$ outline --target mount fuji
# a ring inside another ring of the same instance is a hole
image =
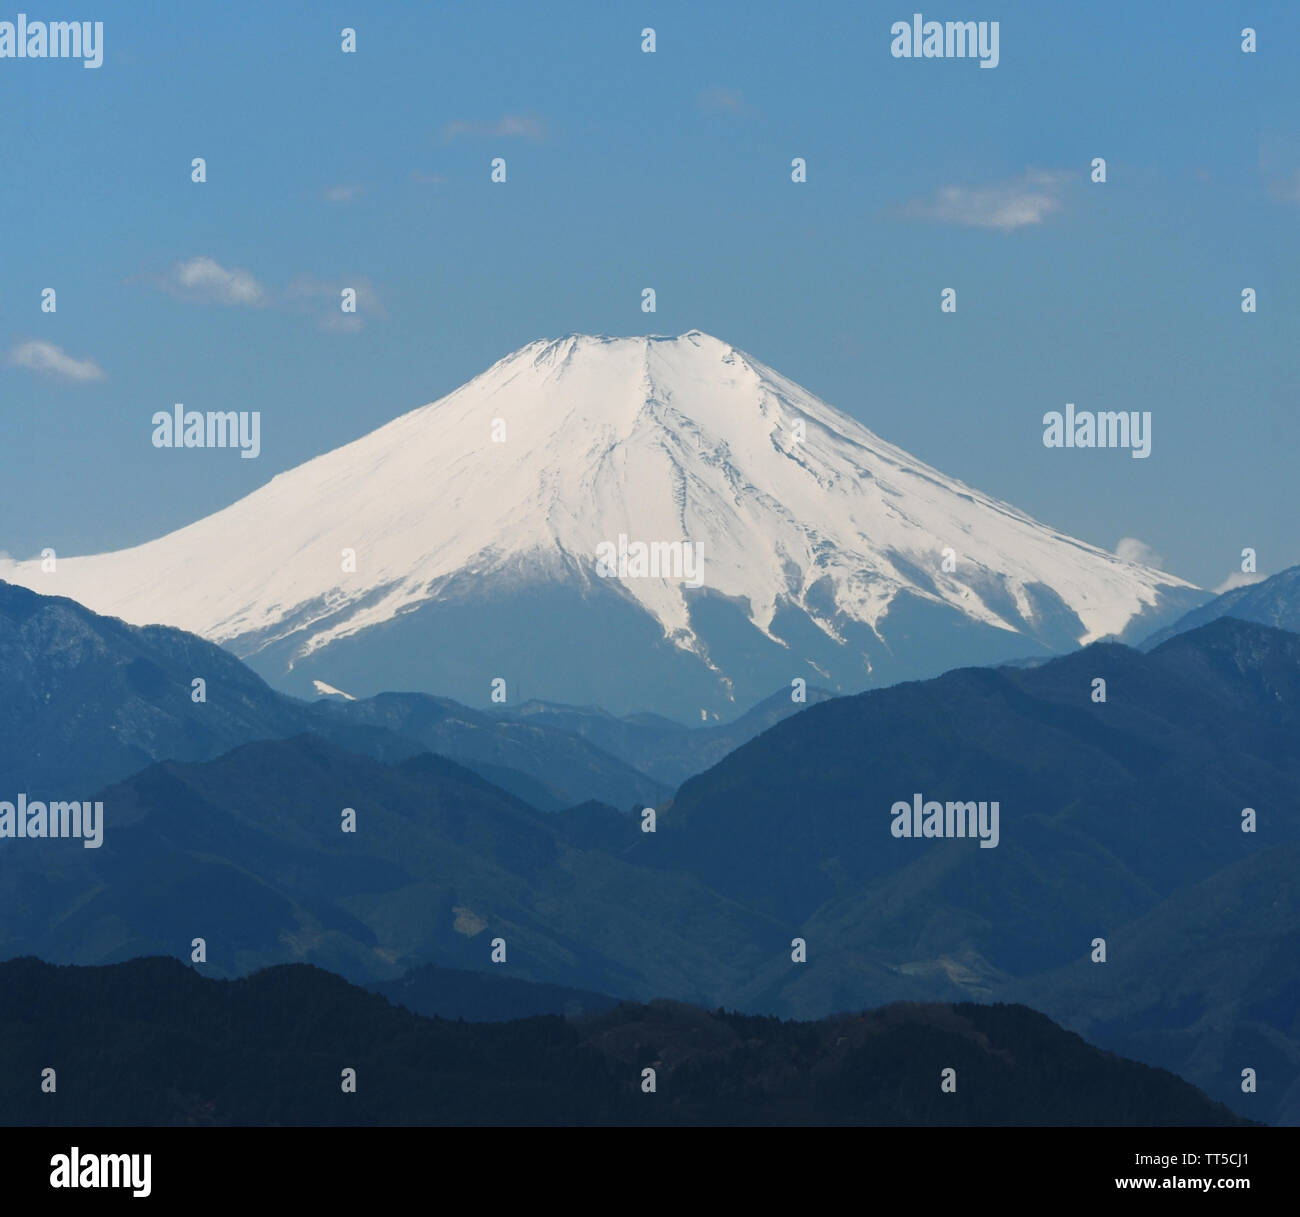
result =
[[[1086,544],[927,466],[742,351],[696,330],[676,337],[613,338],[579,335],[527,344],[452,393],[287,472],[217,513],[131,550],[58,560],[57,573],[42,573],[39,561],[0,561],[0,578],[140,624],[171,624],[222,644],[282,689],[310,696],[317,681],[362,695],[416,688],[483,705],[500,677],[511,705],[531,697],[691,719],[729,717],[796,678],[845,693],[960,666],[1047,655],[1099,639],[1149,633],[1207,598],[1189,583]],[[601,549],[677,543],[701,556],[699,579],[601,565]]]

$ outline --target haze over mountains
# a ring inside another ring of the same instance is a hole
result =
[[[686,721],[734,715],[798,677],[840,693],[941,672],[950,666],[1062,651],[1109,635],[1137,636],[1205,598],[1186,582],[1083,543],[918,461],[752,357],[697,330],[672,338],[569,337],[527,345],[447,396],[285,473],[223,511],[133,549],[86,557],[61,556],[52,575],[35,562],[0,561],[0,577],[137,623],[169,623],[226,646],[278,686],[307,695],[315,680],[365,696],[387,691],[431,691],[481,706],[499,676],[513,705],[534,697],[625,713],[648,710]],[[603,576],[596,554],[620,541],[700,546],[702,577]]]
[[[324,700],[310,704],[277,692],[222,648],[170,627],[136,627],[94,613],[67,598],[43,596],[0,581],[0,789],[33,791],[51,788],[85,796],[158,760],[212,760],[240,744],[312,733],[364,755],[396,761],[429,749],[461,762],[538,808],[550,810],[596,800],[621,808],[660,801],[682,780],[779,718],[802,707],[778,697],[732,724],[696,732],[664,722],[630,723],[593,710],[532,705],[520,716],[493,716],[426,694],[385,695],[355,702]],[[659,753],[654,777],[620,756],[652,757]],[[620,750],[619,756],[588,740],[588,734],[611,738]],[[591,720],[600,730],[569,729]],[[203,682],[202,701],[196,701],[195,680]]]
[[[213,759],[152,764],[104,790],[104,845],[92,851],[65,840],[4,841],[0,871],[0,957],[32,953],[57,962],[100,963],[159,953],[185,956],[195,935],[208,941],[207,973],[232,976],[266,964],[308,960],[362,982],[391,983],[420,964],[491,969],[489,943],[505,939],[509,977],[640,999],[664,997],[809,1018],[901,1000],[1025,1000],[1103,1044],[1176,1070],[1243,1114],[1267,1120],[1299,1118],[1300,1030],[1288,998],[1300,981],[1295,853],[1300,846],[1300,635],[1226,618],[1179,635],[1149,653],[1102,643],[1032,668],[970,669],[816,705],[785,719],[685,784],[648,835],[634,815],[595,803],[548,815],[461,764],[425,753],[382,723],[341,723],[333,704],[306,719],[306,734],[248,742]],[[114,738],[130,749],[143,723],[174,748],[184,722],[201,723],[232,689],[270,723],[279,697],[237,664],[210,683],[207,706],[189,701],[189,668],[214,664],[208,645],[172,631],[138,631],[20,589],[3,587],[5,713],[39,737],[47,690],[56,693],[53,726],[64,719],[67,671],[88,700],[103,673],[109,691],[83,723],[82,740]],[[920,791],[925,798],[999,801],[1002,839],[994,850],[970,840],[898,839],[890,834],[890,807]],[[577,754],[537,751],[539,785]],[[1263,1060],[1259,1094],[1241,1095],[1239,1068]],[[117,699],[133,708],[104,731],[101,713]],[[1108,940],[1108,963],[1088,962],[1094,937]],[[356,809],[357,833],[340,832],[342,808]],[[808,963],[791,962],[793,938],[807,940]],[[1242,808],[1256,809],[1257,832],[1242,833]],[[20,754],[9,758],[9,782],[24,778]],[[90,797],[52,787],[30,797]],[[1093,700],[1096,678],[1106,680],[1106,702]],[[170,672],[158,654],[180,655]],[[103,658],[120,646],[127,663]]]
[[[712,766],[734,749],[790,715],[833,695],[812,685],[803,690],[803,701],[794,702],[791,689],[778,691],[729,723],[688,727],[648,713],[616,717],[596,707],[572,707],[532,700],[516,708],[502,707],[497,714],[529,723],[543,724],[576,734],[675,790],[685,779]]]

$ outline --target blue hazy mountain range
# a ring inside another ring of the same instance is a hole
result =
[[[75,799],[158,760],[211,760],[241,743],[313,733],[379,759],[398,760],[430,749],[460,762],[545,811],[594,800],[625,808],[662,802],[680,782],[801,705],[779,693],[730,724],[694,729],[650,716],[621,719],[598,710],[533,703],[494,717],[447,699],[421,694],[394,694],[350,702],[332,698],[310,703],[281,694],[223,649],[182,631],[163,627],[136,627],[92,613],[72,600],[38,595],[0,581],[0,661],[6,695],[0,705],[0,790],[39,790],[54,785]],[[827,695],[814,688],[807,693],[809,703]],[[196,701],[195,680],[203,681],[202,702]]]
[[[1102,643],[1033,668],[972,669],[818,704],[781,721],[684,785],[647,834],[639,817],[591,801],[566,813],[543,813],[458,763],[435,755],[369,756],[319,732],[244,744],[212,760],[156,763],[105,789],[103,848],[88,851],[67,840],[5,841],[0,890],[0,956],[33,953],[58,962],[98,963],[158,952],[187,957],[193,937],[207,940],[209,972],[224,976],[287,961],[310,961],[364,983],[388,982],[423,964],[490,970],[493,940],[505,943],[507,976],[642,999],[661,997],[806,1017],[900,1000],[1030,1000],[1060,1022],[1179,1072],[1239,1111],[1269,1120],[1296,1116],[1297,1037],[1292,1006],[1300,915],[1294,880],[1300,825],[1300,635],[1224,617],[1145,652]],[[999,843],[893,836],[894,806],[918,797],[1000,805]],[[56,630],[28,637],[27,683],[16,686],[7,662],[5,703],[12,715],[39,721],[39,689],[52,688],[68,654]],[[138,715],[160,694],[180,723],[209,708],[189,702],[188,679],[132,694]],[[1240,1094],[1239,1068],[1264,1060],[1258,1096]],[[1097,937],[1107,940],[1107,963],[1088,963]],[[357,832],[340,832],[343,808],[356,810]],[[806,940],[807,963],[792,963],[793,939]],[[1256,832],[1241,831],[1244,808],[1256,811]]]

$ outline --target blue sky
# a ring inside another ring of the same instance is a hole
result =
[[[103,19],[104,66],[0,58],[0,551],[27,558],[48,544],[65,556],[138,543],[219,509],[276,474],[450,390],[528,340],[572,332],[677,334],[698,326],[747,350],[931,464],[1097,545],[1138,537],[1172,572],[1213,587],[1255,546],[1264,573],[1300,562],[1295,505],[1300,302],[1300,6],[1279,3],[1023,4],[921,10],[927,19],[998,19],[1001,63],[890,58],[890,26],[919,7],[870,3],[599,3],[103,5],[98,12],[32,3],[0,20]],[[1152,411],[1152,456],[1043,448],[1041,415],[1070,401],[1079,409]],[[152,448],[150,417],[172,407],[262,411],[262,456]],[[344,284],[361,289],[360,326],[343,330],[334,300]],[[1240,29],[1258,29],[1259,52],[1242,54]],[[357,28],[357,54],[340,53],[342,27]],[[1106,157],[1108,182],[1089,182],[1092,157]],[[939,312],[942,288],[958,290],[957,314]],[[1258,291],[1259,312],[1240,312],[1241,288]],[[808,182],[790,182],[792,157],[807,158]],[[507,158],[508,182],[488,180],[494,156]],[[657,53],[640,52],[642,27],[656,28]],[[657,290],[657,314],[640,312],[642,288]],[[44,287],[57,289],[58,313],[40,312]],[[207,158],[207,183],[189,180],[195,156]]]

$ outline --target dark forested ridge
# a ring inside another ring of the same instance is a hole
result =
[[[175,960],[150,958],[104,967],[60,967],[25,957],[0,964],[0,1036],[6,1065],[0,1075],[0,1121],[7,1125],[646,1124],[1091,1125],[1224,1126],[1244,1122],[1172,1074],[1103,1053],[1027,1007],[1011,1005],[895,1005],[871,1013],[803,1022],[701,1009],[676,1003],[627,1004],[573,1021],[549,1015],[498,1024],[425,1019],[308,964],[279,966],[235,981],[210,980]],[[956,1091],[943,1093],[940,1073],[955,1069]],[[55,1069],[55,1093],[41,1092],[44,1069]],[[355,1070],[356,1093],[343,1092],[343,1070]],[[645,1069],[654,1069],[655,1093],[642,1090]]]
[[[415,1013],[433,1017],[481,1022],[510,1020],[552,1014],[574,1017],[612,1009],[620,1003],[616,997],[564,986],[521,980],[502,974],[505,969],[497,968],[490,972],[445,968],[426,964],[412,969],[399,978],[371,984],[368,989]]]

